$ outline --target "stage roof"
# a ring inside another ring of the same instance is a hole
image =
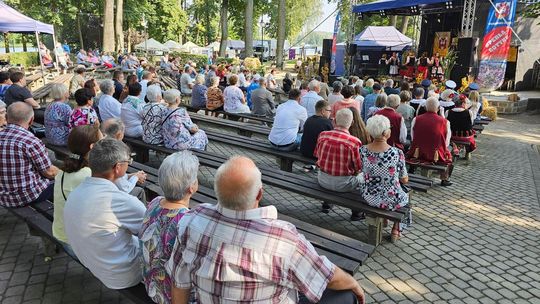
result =
[[[31,33],[38,32],[43,33],[54,34],[54,29],[52,25],[37,21],[19,12],[1,1],[0,2],[0,14],[3,18],[0,18],[0,32],[27,33]]]
[[[353,13],[357,13],[368,14],[378,13],[382,10],[383,11],[397,10],[401,9],[405,9],[410,12],[408,15],[415,15],[415,13],[411,12],[411,8],[414,7],[424,9],[422,8],[434,5],[444,4],[448,2],[454,2],[452,7],[456,7],[458,5],[462,5],[462,1],[440,0],[409,0],[405,1],[401,0],[381,0],[377,1],[360,5],[355,5],[352,9]]]

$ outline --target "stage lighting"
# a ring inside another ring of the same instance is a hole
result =
[[[453,8],[453,4],[452,1],[447,1],[446,3],[445,1],[446,9],[451,9]]]
[[[383,17],[386,16],[385,11],[383,10],[381,10],[379,11],[381,16]]]
[[[411,9],[411,13],[414,14],[418,13],[418,9],[417,6],[411,6],[410,9]]]

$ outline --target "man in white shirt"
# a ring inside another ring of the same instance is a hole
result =
[[[111,289],[123,289],[139,284],[142,279],[142,274],[138,234],[141,228],[146,208],[136,197],[119,190],[113,182],[125,174],[129,165],[132,161],[129,148],[122,142],[115,139],[105,138],[95,144],[89,155],[89,166],[92,171],[92,176],[87,178],[76,188],[71,192],[65,204],[64,215],[65,230],[69,241],[76,255],[83,265],[89,269],[104,285]]]
[[[316,80],[311,80],[308,86],[309,90],[309,92],[302,97],[301,100],[300,104],[307,110],[308,117],[310,117],[316,114],[315,106],[318,101],[323,99],[324,98],[319,95],[320,89],[320,82]]]
[[[184,70],[184,73],[181,74],[180,79],[180,90],[182,94],[187,95],[191,95],[192,93],[192,89],[194,85],[193,80],[190,75],[191,68],[190,66],[186,66]]]
[[[99,86],[102,93],[98,103],[98,107],[100,118],[103,121],[113,118],[120,117],[121,113],[121,108],[122,104],[112,96],[115,91],[115,85],[113,81],[109,79],[106,79],[101,82]]]
[[[274,120],[274,123],[268,138],[273,148],[282,151],[293,151],[297,149],[300,144],[303,126],[308,117],[306,109],[300,105],[300,91],[296,89],[292,89],[289,93],[289,100],[286,102],[278,106]]]
[[[148,84],[152,77],[152,73],[149,71],[144,71],[142,75],[142,78],[140,82],[141,86],[141,93],[139,97],[141,100],[145,101],[145,98],[147,90]]]

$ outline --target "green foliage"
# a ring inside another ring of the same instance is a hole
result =
[[[39,65],[39,60],[38,53],[36,52],[16,52],[18,53],[14,53],[0,54],[0,59],[9,61],[11,65],[15,65],[19,64],[25,67],[35,66]]]
[[[178,0],[160,0],[150,2],[153,7],[153,13],[147,17],[148,21],[148,32],[151,37],[162,42],[169,40],[179,40],[180,35],[184,33],[186,29],[187,19],[187,15],[178,5]]]
[[[198,68],[199,67],[206,65],[208,61],[208,57],[205,55],[201,55],[193,54],[182,52],[172,52],[171,51],[170,56],[177,58],[180,58],[180,62],[184,63],[191,60],[192,61],[197,64]]]
[[[536,18],[540,16],[540,3],[535,3],[527,5],[521,14],[523,17]]]
[[[447,55],[442,58],[441,65],[443,69],[445,79],[450,79],[451,72],[456,62],[457,58],[457,52],[453,49],[455,48],[451,47],[448,52]]]

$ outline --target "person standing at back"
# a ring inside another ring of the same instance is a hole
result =
[[[300,105],[300,91],[296,89],[292,89],[289,93],[289,100],[278,106],[274,120],[274,122],[268,138],[271,144],[272,148],[283,151],[295,151],[300,143],[304,124],[308,117],[306,109]]]

